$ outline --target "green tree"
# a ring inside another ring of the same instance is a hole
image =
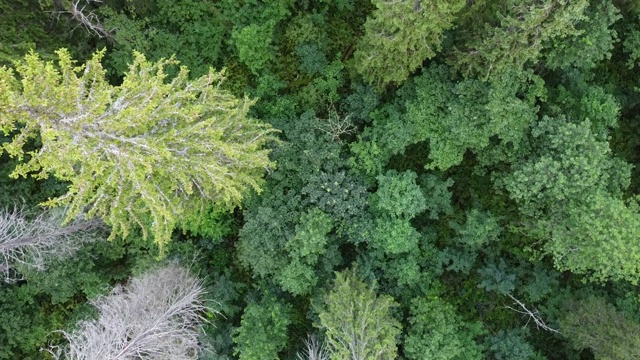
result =
[[[380,87],[390,83],[400,83],[407,79],[411,72],[419,68],[424,60],[435,56],[440,49],[444,31],[452,28],[455,15],[465,4],[465,0],[428,0],[404,1],[374,0],[375,9],[364,25],[365,34],[359,41],[354,55],[355,67],[365,80]]]
[[[455,311],[453,307],[437,297],[433,296],[429,298],[416,298],[411,301],[411,305],[409,321],[410,325],[404,340],[404,350],[408,359],[452,360],[473,359],[482,359],[482,348],[473,339],[483,333],[480,323],[466,323]]]
[[[477,75],[486,79],[507,70],[520,70],[527,64],[533,64],[540,58],[542,50],[553,40],[580,34],[580,30],[576,29],[576,24],[585,19],[585,10],[588,5],[588,0],[546,0],[533,2],[526,0],[488,1],[480,1],[468,10],[472,15],[466,18],[465,26],[457,36],[462,44],[456,44],[454,54],[451,58],[452,65],[466,75]]]
[[[287,344],[287,329],[291,322],[291,307],[279,300],[271,294],[265,294],[263,298],[260,302],[250,302],[245,309],[243,314],[240,327],[235,330],[233,339],[236,344],[234,355],[238,355],[240,360],[279,360],[278,352],[284,349]]]
[[[571,341],[577,350],[590,348],[597,360],[630,360],[640,358],[640,324],[626,314],[618,310],[600,297],[591,296],[585,300],[574,302],[567,307],[565,315],[560,321],[561,333]]]
[[[396,304],[392,297],[385,295],[377,296],[375,286],[370,286],[358,278],[355,270],[347,270],[341,273],[336,273],[336,278],[331,290],[324,298],[324,304],[315,306],[319,313],[320,322],[318,326],[325,331],[327,342],[331,350],[331,360],[384,360],[397,358],[396,338],[400,333],[401,324],[391,316],[390,311]]]
[[[634,201],[625,201],[621,194],[630,184],[630,165],[612,156],[608,143],[604,140],[598,140],[592,132],[590,122],[572,123],[563,118],[544,118],[532,130],[534,152],[512,166],[511,174],[499,181],[504,183],[512,198],[517,202],[525,220],[519,228],[530,236],[546,240],[543,252],[553,256],[557,268],[587,275],[596,280],[623,279],[636,283],[640,278],[640,248],[636,240],[640,235],[640,209]]]
[[[171,233],[179,218],[209,202],[230,208],[238,204],[249,187],[259,192],[262,173],[273,164],[263,146],[274,139],[272,128],[247,116],[252,100],[236,98],[221,88],[223,74],[211,70],[208,75],[189,82],[187,67],[181,67],[177,76],[170,80],[165,73],[165,68],[179,64],[174,58],[154,63],[149,62],[138,52],[120,87],[107,84],[100,61],[105,51],[98,52],[84,65],[77,67],[66,50],[59,50],[57,67],[32,53],[16,64],[19,82],[11,69],[0,68],[0,127],[5,134],[14,133],[12,141],[3,145],[9,155],[21,158],[28,154],[28,161],[16,167],[11,176],[55,177],[70,183],[68,192],[63,196],[47,201],[46,205],[69,205],[68,220],[83,212],[89,217],[98,216],[112,227],[111,239],[118,235],[126,236],[133,226],[139,226],[146,237],[150,230],[161,249],[169,241]],[[28,140],[39,136],[43,147],[25,155],[23,147]]]

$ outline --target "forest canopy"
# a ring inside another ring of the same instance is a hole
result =
[[[629,0],[103,0],[0,0],[0,359],[69,359],[416,360],[496,359],[505,360],[628,360],[640,357],[640,78],[640,4]]]

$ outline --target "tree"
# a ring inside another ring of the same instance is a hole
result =
[[[338,360],[350,359],[355,360],[384,360],[397,358],[396,338],[400,333],[401,324],[391,316],[390,311],[396,304],[392,297],[385,295],[377,296],[375,286],[370,286],[358,278],[355,270],[347,270],[341,273],[336,273],[336,278],[332,289],[324,298],[324,303],[318,307],[320,322],[318,326],[325,331],[326,339],[331,352],[331,359]]]
[[[469,25],[457,36],[463,42],[455,48],[452,64],[466,75],[477,75],[485,79],[507,70],[520,70],[528,63],[535,63],[541,55],[541,51],[553,40],[581,34],[580,30],[576,29],[576,24],[585,19],[584,12],[588,5],[588,0],[546,0],[533,2],[526,0],[482,1],[468,10],[473,14],[465,23]]]
[[[179,63],[174,59],[162,59],[155,63],[148,62],[142,54],[135,53],[135,58],[120,86],[112,86],[105,80],[105,72],[100,63],[105,50],[97,52],[83,66],[76,66],[67,51],[63,49],[57,52],[59,58],[57,69],[52,62],[44,62],[33,52],[16,64],[19,82],[11,69],[0,68],[0,129],[6,134],[15,134],[11,142],[4,144],[5,151],[22,159],[25,155],[23,147],[28,140],[40,136],[43,147],[28,154],[28,162],[18,165],[12,175],[45,178],[51,175],[70,184],[67,194],[45,202],[48,206],[69,205],[67,220],[83,212],[87,218],[98,216],[113,228],[111,239],[117,235],[127,236],[132,226],[140,226],[146,239],[150,229],[161,251],[167,242],[176,223],[188,210],[199,209],[207,202],[217,203],[221,207],[232,208],[240,202],[244,192],[250,188],[259,191],[262,173],[273,165],[263,146],[274,139],[272,127],[248,117],[249,108],[253,102],[247,99],[237,99],[221,87],[224,75],[211,69],[208,75],[189,82],[187,68],[181,67],[175,78],[169,79],[164,70]]]
[[[133,359],[137,358],[160,359],[197,359],[200,346],[198,339],[198,330],[204,319],[204,313],[211,310],[204,303],[204,288],[201,282],[186,269],[175,264],[170,264],[131,279],[127,285],[115,287],[110,294],[97,297],[91,301],[100,316],[96,319],[80,321],[75,331],[63,333],[70,344],[59,352],[56,357],[70,360],[81,359]]]
[[[381,87],[389,83],[400,83],[407,79],[411,72],[419,68],[424,60],[435,56],[440,49],[444,31],[452,28],[455,15],[465,4],[464,0],[393,1],[387,0],[373,0],[374,4],[377,8],[367,20],[364,26],[365,33],[358,43],[358,48],[354,55],[356,69],[367,81]]]
[[[287,344],[287,329],[291,323],[291,307],[287,304],[279,300],[272,294],[266,293],[261,301],[257,302],[250,302],[245,309],[242,318],[240,327],[235,330],[233,339],[236,344],[234,355],[238,355],[239,360],[275,360],[279,359],[278,352],[284,349]]]
[[[23,267],[32,268],[40,271],[45,269],[47,260],[70,256],[81,246],[85,243],[93,241],[100,236],[95,232],[103,225],[97,218],[88,221],[78,220],[66,226],[60,225],[64,217],[64,212],[59,209],[54,209],[40,213],[32,219],[27,219],[25,211],[16,207],[12,210],[0,210],[0,276],[4,277],[4,281],[9,282],[15,281],[17,268]]]
[[[608,141],[596,139],[588,120],[578,123],[569,122],[564,117],[554,118],[545,117],[532,128],[533,152],[513,165],[510,174],[500,180],[504,184],[512,199],[517,202],[524,219],[519,229],[532,237],[545,240],[543,253],[552,255],[558,269],[588,275],[591,279],[600,281],[613,280],[627,280],[636,283],[640,278],[640,248],[636,240],[640,235],[640,207],[631,199],[625,201],[623,194],[630,182],[630,165],[612,156]]]
[[[609,360],[628,360],[640,358],[640,326],[638,322],[606,302],[603,298],[592,296],[584,300],[575,302],[568,306],[565,315],[560,321],[561,333],[571,341],[576,349],[591,349],[596,359]]]
[[[479,323],[475,324],[467,323],[459,316],[451,305],[435,296],[428,298],[414,298],[411,303],[409,322],[410,324],[404,342],[405,355],[410,359],[450,360],[465,359],[482,359],[482,349],[473,338],[483,333]]]

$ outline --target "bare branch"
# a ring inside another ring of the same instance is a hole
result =
[[[505,308],[512,310],[523,315],[528,318],[527,325],[532,319],[538,328],[547,331],[555,333],[559,333],[559,331],[548,326],[541,317],[541,316],[538,310],[534,308],[531,310],[526,307],[524,303],[523,303],[512,295],[511,294],[507,294],[514,302],[519,308],[515,308],[510,306],[505,306]]]
[[[58,14],[63,13],[69,13],[74,20],[75,20],[88,31],[95,34],[99,37],[108,39],[110,41],[114,41],[114,34],[106,29],[94,12],[87,12],[86,6],[91,3],[101,3],[103,0],[85,0],[86,4],[80,5],[80,0],[74,0],[66,10],[60,1],[54,1],[56,9],[62,8],[65,10],[58,10]]]
[[[310,335],[305,342],[306,349],[301,353],[297,353],[297,360],[329,360],[329,354],[324,344],[320,343],[315,335]]]
[[[355,133],[355,128],[352,123],[349,115],[342,117],[338,114],[333,104],[328,105],[328,119],[318,119],[320,125],[315,128],[324,132],[330,136],[332,141],[340,143],[342,142],[341,137]]]
[[[109,359],[114,360],[137,359],[155,359],[178,360],[197,359],[200,348],[198,341],[198,333],[202,323],[206,321],[202,316],[205,311],[213,311],[203,304],[204,289],[202,283],[186,269],[175,264],[171,264],[131,279],[129,284],[116,287],[109,295],[96,298],[92,302],[100,314],[98,319],[81,321],[76,331],[69,333],[63,332],[69,343],[68,347],[62,352],[67,360]]]
[[[94,241],[100,237],[95,234],[96,230],[104,229],[104,225],[99,219],[85,220],[78,220],[66,226],[61,225],[65,215],[62,209],[53,209],[41,213],[31,220],[27,220],[24,209],[16,207],[11,211],[7,210],[0,210],[0,276],[6,282],[13,282],[22,278],[15,268],[28,268],[43,271],[47,261],[53,259],[67,257],[75,253],[83,244]]]

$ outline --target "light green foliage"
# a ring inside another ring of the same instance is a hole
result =
[[[415,183],[417,176],[414,172],[406,172],[399,174],[394,171],[390,171],[383,175],[378,176],[378,191],[371,198],[372,207],[379,212],[372,238],[372,243],[383,252],[390,254],[399,254],[417,250],[419,234],[411,225],[410,220],[425,209],[426,201],[420,188]]]
[[[392,170],[383,175],[378,176],[378,189],[375,196],[372,200],[374,206],[382,212],[392,217],[396,218],[411,219],[421,212],[426,208],[426,201],[421,190],[416,184],[417,175],[410,171],[398,174],[397,172]]]
[[[264,24],[253,24],[237,30],[232,33],[231,37],[237,49],[240,60],[250,69],[252,73],[257,74],[275,60],[274,48],[271,44],[274,26],[276,24],[270,23]]]
[[[506,1],[480,1],[468,11],[480,13],[479,18],[474,18],[459,36],[464,42],[456,48],[453,65],[466,75],[477,75],[485,79],[505,71],[521,70],[526,64],[530,64],[538,60],[543,49],[550,41],[580,34],[580,30],[576,29],[576,24],[585,19],[585,11],[588,5],[588,0],[546,0],[533,2],[528,0],[508,0]]]
[[[435,360],[462,360],[483,359],[482,347],[475,342],[474,338],[483,334],[480,323],[467,323],[458,315],[453,307],[438,297],[429,298],[414,298],[411,302],[409,321],[410,325],[403,343],[406,357],[411,360],[420,360],[424,359]]]
[[[640,324],[635,320],[606,302],[603,298],[592,296],[584,300],[573,303],[567,307],[566,312],[560,322],[561,333],[571,341],[576,349],[591,349],[596,360],[630,360],[640,358]]]
[[[336,360],[350,359],[355,360],[389,360],[397,358],[396,338],[400,333],[400,323],[391,316],[390,311],[396,304],[391,296],[385,295],[377,296],[375,286],[369,286],[357,276],[355,270],[347,270],[341,273],[336,273],[336,278],[331,290],[325,297],[323,305],[316,305],[316,309],[319,313],[320,323],[316,325],[325,332],[326,340],[331,350],[331,359]]]
[[[535,119],[536,108],[534,104],[536,97],[542,96],[535,77],[524,73],[502,74],[489,84],[476,80],[468,80],[456,81],[450,77],[448,68],[440,66],[429,67],[415,82],[416,99],[407,102],[406,121],[413,130],[413,143],[428,139],[430,148],[429,158],[433,161],[428,167],[445,170],[462,162],[463,156],[468,149],[478,152],[489,145],[490,137],[497,136],[505,142],[518,143],[523,135],[525,130]]]
[[[420,0],[414,1],[374,0],[375,9],[364,25],[364,35],[359,41],[354,55],[355,67],[366,81],[379,87],[383,87],[390,83],[401,83],[406,80],[410,73],[419,68],[424,60],[434,57],[441,48],[443,32],[453,27],[454,16],[465,4],[465,0]]]
[[[630,165],[612,157],[608,144],[595,138],[591,131],[590,122],[571,123],[561,118],[544,118],[532,131],[536,150],[527,160],[515,165],[512,174],[505,178],[505,184],[512,198],[517,201],[521,211],[529,220],[526,227],[530,235],[548,239],[544,247],[546,253],[552,254],[558,268],[588,275],[595,280],[620,279],[638,282],[640,251],[636,240],[640,234],[640,213],[635,203],[625,203],[621,198],[621,192],[629,185]]]
[[[292,308],[287,304],[283,303],[274,296],[266,293],[260,302],[250,302],[245,309],[242,317],[241,326],[235,330],[233,339],[236,344],[234,355],[237,355],[240,360],[276,360],[280,359],[277,353],[284,349],[287,344],[287,330],[291,322],[290,314]]]
[[[295,235],[286,243],[285,247],[289,254],[291,262],[285,266],[278,280],[284,289],[294,294],[299,295],[308,293],[316,286],[318,279],[314,271],[314,267],[318,263],[319,257],[326,252],[326,247],[328,242],[327,235],[333,228],[333,222],[330,216],[316,208],[302,215],[296,228]]]
[[[0,68],[1,117],[0,126],[5,133],[16,132],[12,142],[4,144],[5,151],[20,158],[29,155],[28,161],[18,166],[12,175],[45,178],[51,175],[70,184],[67,194],[49,201],[45,205],[69,205],[68,219],[84,213],[89,217],[98,216],[113,228],[111,239],[119,235],[126,236],[134,225],[140,227],[145,237],[150,230],[160,248],[169,241],[172,230],[184,210],[200,207],[206,201],[216,202],[222,207],[231,208],[239,203],[247,189],[260,190],[261,177],[265,169],[273,166],[263,146],[273,140],[273,129],[247,116],[252,101],[237,99],[220,87],[224,75],[211,70],[209,75],[188,82],[188,70],[183,66],[176,77],[168,79],[164,69],[178,63],[173,59],[150,63],[139,52],[120,86],[108,85],[100,60],[105,52],[98,52],[86,64],[77,67],[66,50],[59,50],[59,63],[43,62],[34,52],[15,65],[21,81],[16,80],[11,69]],[[39,135],[42,142],[42,149],[25,154],[23,148],[26,141]]]
[[[574,25],[578,32],[566,37],[559,37],[552,40],[544,60],[545,65],[552,69],[563,69],[578,68],[586,70],[593,69],[601,60],[611,58],[611,52],[617,39],[617,32],[612,28],[613,24],[621,18],[618,10],[610,0],[592,1],[585,12],[585,17]]]

